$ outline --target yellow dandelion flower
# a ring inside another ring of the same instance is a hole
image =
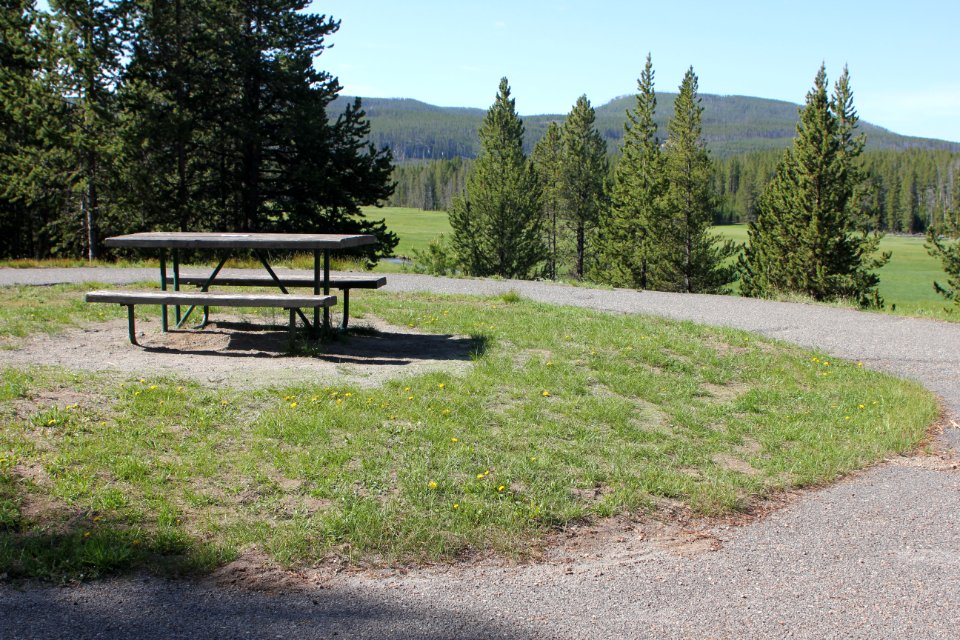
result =
[[[451,411],[451,410],[447,408],[448,409],[443,409],[442,414],[445,415],[450,415]]]
[[[139,381],[141,384],[146,382],[145,379],[146,378],[140,378]]]
[[[442,390],[443,389],[445,388],[445,383],[439,383],[438,386],[438,388]]]
[[[299,405],[298,404],[297,402],[293,402],[289,404],[290,408],[295,408]]]
[[[862,361],[858,361],[857,363],[857,367],[862,368],[864,366]]]
[[[553,366],[553,362],[551,361],[547,361],[546,364],[546,366],[551,367]]]
[[[107,426],[108,423],[105,421],[101,421],[100,424],[100,426]]]
[[[858,409],[862,409],[861,410],[865,408],[865,405],[863,404],[858,404]]]
[[[183,386],[179,386],[175,389],[179,392],[181,392],[185,389],[184,388]]]
[[[220,404],[225,406],[229,404],[227,400],[222,400]]]
[[[48,426],[55,424],[56,424],[57,421],[54,419],[50,419],[47,423]]]
[[[338,405],[338,406],[343,404],[343,400],[339,398],[337,398],[335,404]]]
[[[498,488],[498,492],[503,492],[505,489],[505,485],[500,485]]]
[[[408,386],[404,388],[405,393],[406,392],[409,392],[411,389],[412,388]]]
[[[352,397],[353,394],[350,392],[344,393],[345,397]]]
[[[845,421],[846,420],[850,420],[852,418],[849,416],[844,416]]]
[[[452,443],[456,443],[460,441],[459,440],[457,437],[452,437],[451,440]]]
[[[479,480],[481,480],[485,478],[485,474],[481,473],[480,473],[475,477]]]
[[[414,396],[412,395],[410,396],[408,396],[407,400],[413,400],[414,398]]]
[[[530,461],[533,462],[535,462],[537,459],[537,457],[535,456],[531,457],[530,456]]]
[[[134,395],[137,396],[139,396],[141,393],[141,391],[137,390],[139,391],[135,391]]]
[[[149,388],[150,390],[154,390],[158,388],[158,385],[157,385],[153,384],[155,385],[150,385]]]
[[[459,509],[460,505],[458,503],[454,503],[453,505],[453,509],[455,510]]]
[[[549,391],[545,390],[542,392],[542,396],[545,397],[550,397],[551,395],[551,393]]]
[[[431,489],[435,489],[438,487],[438,483],[434,480],[432,480],[428,483],[428,487]]]

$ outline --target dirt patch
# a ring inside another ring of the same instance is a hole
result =
[[[759,472],[746,461],[733,455],[723,453],[719,453],[712,456],[711,459],[717,465],[725,469],[747,475],[755,475]]]
[[[434,371],[462,374],[471,366],[471,355],[477,346],[469,336],[428,334],[411,328],[394,326],[370,316],[354,323],[351,331],[313,349],[307,354],[288,353],[288,336],[285,328],[270,325],[269,318],[255,318],[252,322],[243,316],[218,316],[216,322],[201,330],[180,330],[161,333],[158,321],[138,320],[138,346],[128,343],[126,321],[112,321],[69,330],[56,335],[36,335],[3,354],[9,365],[50,365],[74,370],[109,371],[137,375],[174,375],[192,378],[204,383],[223,384],[247,388],[299,384],[346,383],[375,388],[390,379]]]
[[[308,583],[304,574],[283,569],[261,552],[253,550],[244,553],[232,562],[219,568],[201,581],[221,588],[225,587],[248,591],[272,593],[288,592],[308,587]]]
[[[730,402],[749,389],[745,384],[736,384],[718,385],[710,383],[705,383],[701,385],[701,389],[706,395],[701,398],[709,401],[722,404]]]

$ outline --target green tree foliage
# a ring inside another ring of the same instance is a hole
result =
[[[760,199],[757,220],[750,225],[748,245],[740,263],[743,274],[742,292],[747,295],[766,296],[782,293],[798,293],[819,300],[843,298],[858,300],[862,304],[882,304],[875,290],[880,279],[871,271],[885,264],[890,255],[875,255],[881,236],[866,232],[858,197],[864,175],[857,161],[864,146],[864,137],[855,133],[857,123],[846,68],[837,82],[832,99],[828,97],[825,67],[821,66],[801,112],[793,147],[783,155],[775,177]]]
[[[30,241],[17,243],[39,256],[58,251],[95,256],[101,235],[145,229],[361,232],[377,234],[380,245],[359,251],[371,259],[391,253],[398,240],[380,221],[364,219],[360,206],[381,204],[393,193],[391,153],[368,144],[369,123],[358,99],[330,109],[340,90],[337,80],[314,65],[340,24],[332,18],[307,12],[306,0],[221,0],[199,3],[176,0],[51,0],[49,17],[26,2],[5,5],[2,24],[3,80],[4,174],[0,226],[12,226]],[[6,256],[23,251],[0,244]],[[9,158],[29,158],[15,167]],[[21,135],[35,130],[34,139]]]
[[[36,257],[49,251],[49,238],[47,232],[50,211],[56,208],[49,203],[59,191],[50,184],[41,168],[46,163],[39,161],[47,145],[43,137],[44,120],[54,112],[55,104],[44,83],[45,73],[44,61],[45,53],[39,32],[44,26],[32,0],[13,0],[0,6],[0,255],[22,257]],[[34,215],[35,210],[45,215]]]
[[[668,136],[663,153],[665,189],[663,196],[663,223],[654,233],[657,280],[655,284],[657,289],[695,293],[720,293],[736,278],[735,267],[727,261],[740,250],[733,242],[720,240],[710,232],[717,200],[714,190],[713,167],[702,136],[702,106],[697,95],[698,80],[691,66],[684,75],[674,107],[674,115],[668,126]]]
[[[644,70],[639,80],[634,109],[627,112],[621,155],[615,166],[611,194],[611,204],[601,221],[602,248],[594,279],[614,285],[644,289],[651,285],[651,268],[655,261],[653,253],[656,248],[654,231],[662,228],[663,161],[660,150],[655,117],[657,101],[654,86],[654,74],[651,57],[648,53]]]
[[[948,300],[952,300],[955,305],[960,305],[960,296],[958,292],[960,288],[960,241],[950,242],[938,229],[932,228],[928,231],[926,246],[929,254],[941,260],[943,268],[947,275],[947,281],[946,286],[935,281],[933,285],[935,290]]]
[[[128,71],[128,89],[125,96],[135,118],[128,136],[130,152],[139,156],[136,203],[149,212],[160,202],[174,203],[175,216],[164,217],[181,228],[207,227],[270,231],[324,231],[376,233],[381,243],[368,257],[390,254],[398,239],[379,221],[364,220],[359,206],[381,203],[392,193],[390,154],[365,143],[370,127],[358,100],[348,104],[336,119],[326,112],[340,90],[337,80],[313,64],[341,23],[327,16],[304,12],[305,0],[228,0],[216,3],[142,1],[142,37],[138,39]]]
[[[564,202],[564,216],[574,235],[575,259],[573,276],[581,280],[585,273],[589,240],[595,233],[601,210],[604,206],[605,192],[605,182],[608,170],[605,141],[595,127],[596,113],[584,94],[578,99],[561,128],[561,138],[563,151],[561,188]]]
[[[482,276],[497,275],[512,278],[526,278],[531,276],[545,257],[541,233],[540,186],[532,165],[523,153],[523,124],[516,112],[507,79],[502,78],[495,102],[488,111],[479,132],[481,149],[467,183],[465,194],[454,201],[449,217],[453,232],[452,243],[462,269],[466,274]]]
[[[545,270],[545,276],[555,281],[558,277],[560,229],[559,225],[564,206],[563,187],[563,162],[564,152],[560,126],[555,122],[551,122],[544,136],[537,144],[532,155],[532,161],[540,181],[542,192],[541,201],[547,251],[547,258]]]
[[[69,117],[58,122],[65,132],[72,165],[66,168],[73,191],[77,194],[79,225],[84,229],[83,248],[89,260],[99,256],[100,228],[105,222],[102,218],[115,202],[110,185],[117,168],[111,160],[117,156],[119,142],[116,125],[115,91],[122,68],[121,62],[124,46],[122,27],[128,3],[102,0],[51,0],[50,4],[58,33],[57,50],[62,96],[70,104]]]
[[[472,161],[458,156],[450,159],[427,161],[414,161],[398,164],[391,177],[397,186],[387,202],[388,206],[409,207],[437,211],[448,211],[454,198],[465,190],[466,180],[472,166]]]

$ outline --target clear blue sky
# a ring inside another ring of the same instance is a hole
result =
[[[903,134],[960,141],[960,3],[955,0],[800,1],[691,1],[683,2],[524,0],[315,0],[311,9],[342,20],[341,30],[331,40],[334,47],[322,54],[317,65],[338,76],[346,94],[373,97],[408,97],[443,106],[489,107],[501,76],[508,76],[521,114],[566,113],[579,95],[586,94],[596,106],[621,95],[634,93],[647,51],[652,53],[658,91],[675,91],[686,68],[692,64],[699,77],[701,93],[756,96],[802,103],[822,60],[832,83],[845,63],[849,65],[856,106],[862,119]]]

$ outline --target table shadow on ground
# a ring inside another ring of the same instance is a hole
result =
[[[201,330],[195,329],[174,330],[142,342],[143,349],[149,352],[248,358],[305,358],[338,364],[379,365],[405,365],[420,361],[467,361],[483,355],[487,347],[487,339],[483,336],[459,336],[447,334],[424,334],[356,327],[316,342],[298,335],[297,349],[291,351],[288,331],[285,327],[236,322],[221,322]]]

